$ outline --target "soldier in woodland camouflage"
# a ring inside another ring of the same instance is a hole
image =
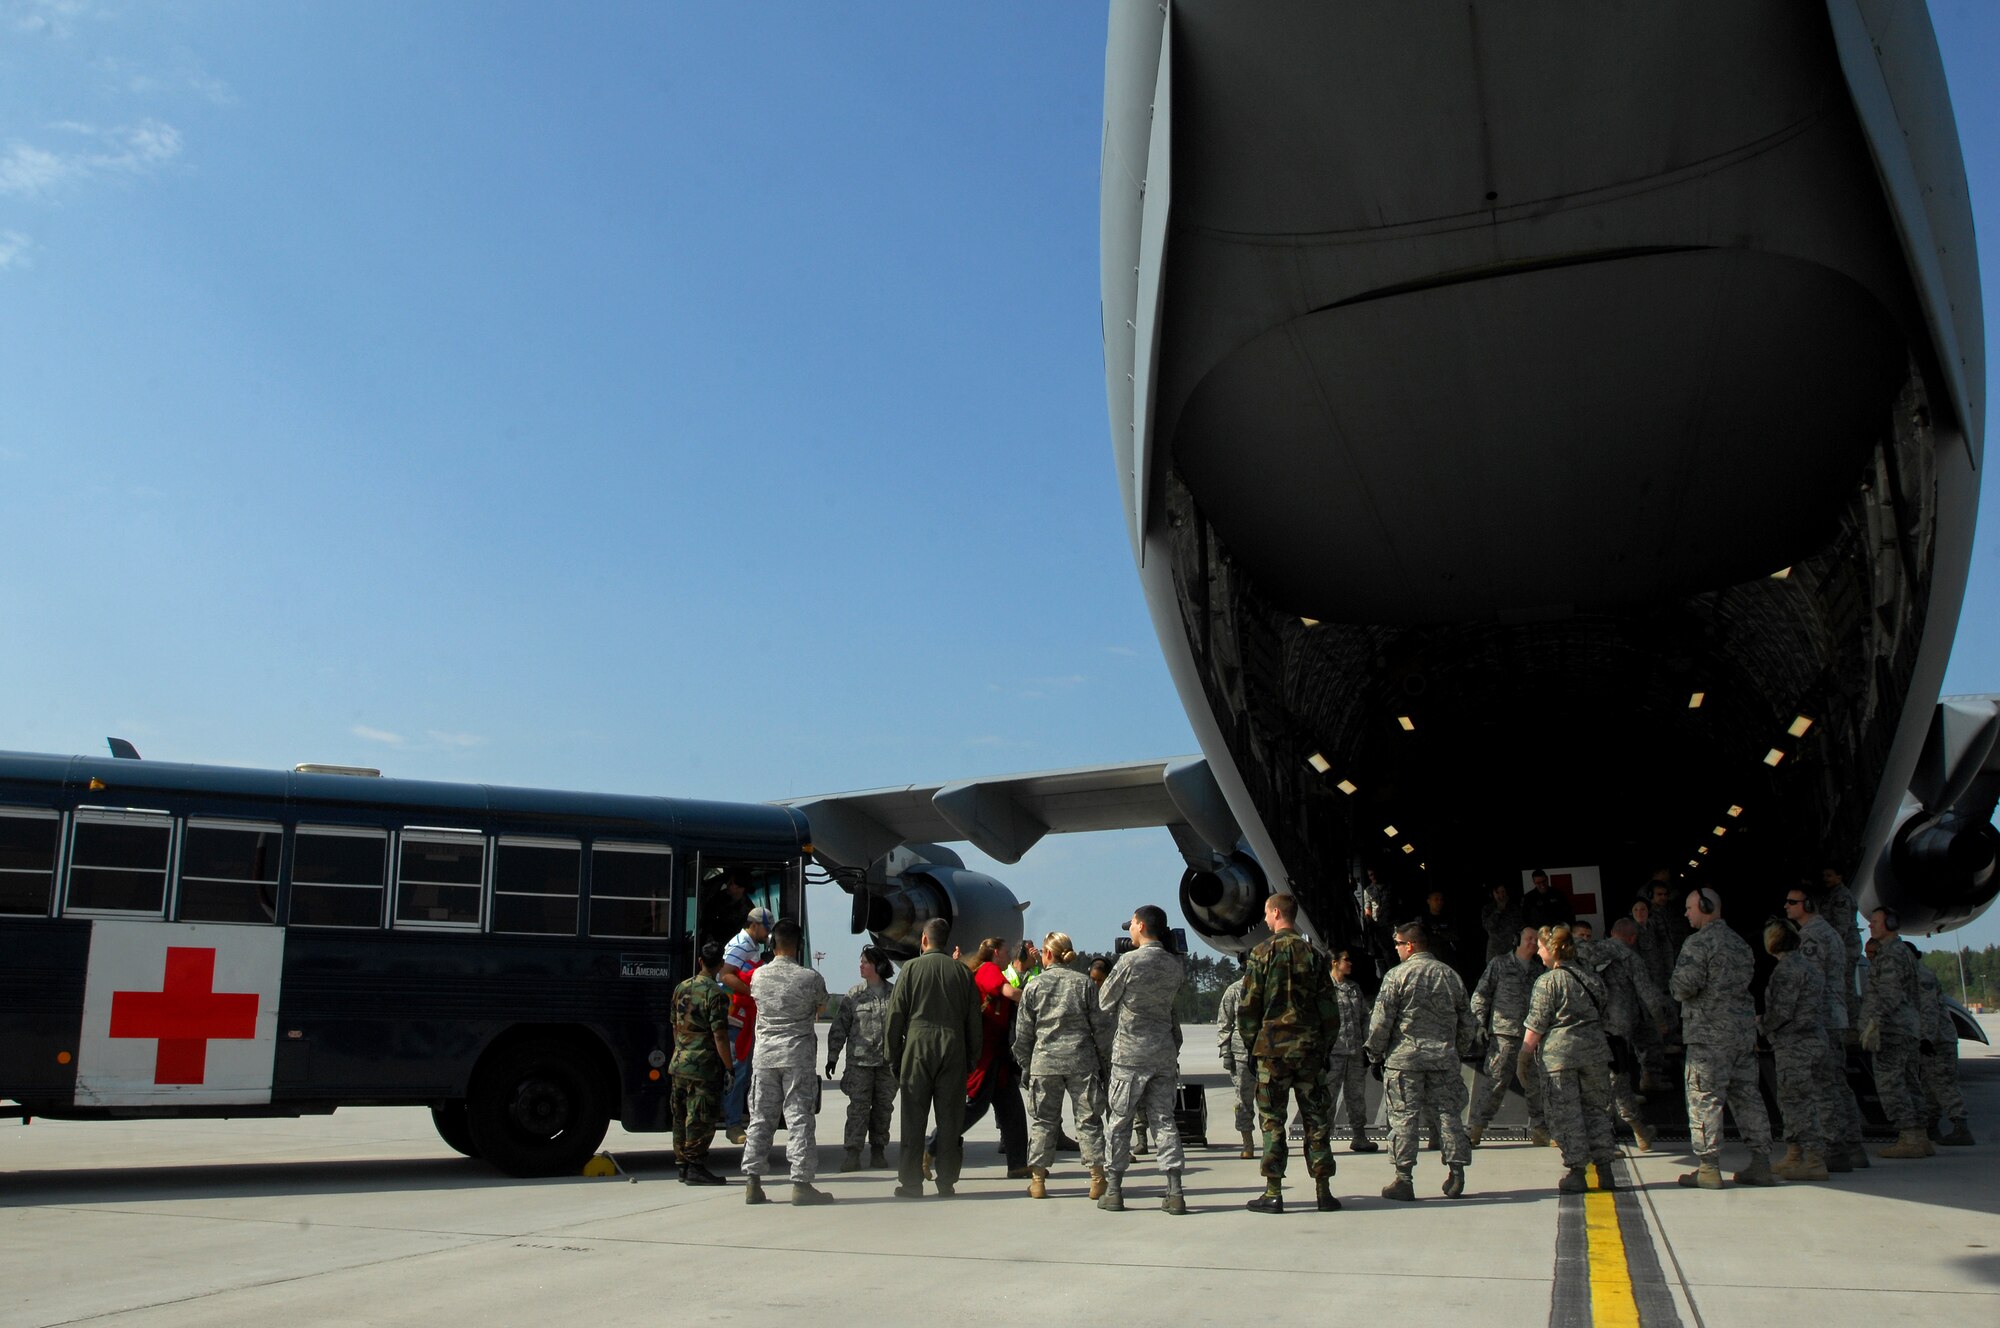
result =
[[[1815,1088],[1816,1108],[1826,1147],[1822,1157],[1830,1173],[1844,1173],[1872,1165],[1862,1144],[1863,1118],[1847,1076],[1848,1007],[1843,988],[1848,975],[1846,952],[1836,931],[1817,911],[1816,892],[1801,885],[1788,889],[1784,904],[1785,917],[1797,927],[1800,953],[1821,975],[1825,1001],[1823,1022],[1829,1054],[1816,1065]]]
[[[1243,974],[1238,976],[1223,992],[1218,1003],[1216,1030],[1218,1056],[1233,1088],[1235,1128],[1241,1139],[1240,1158],[1247,1160],[1257,1156],[1252,1130],[1256,1128],[1255,1101],[1256,1078],[1254,1062],[1248,1053],[1237,1025],[1237,1014],[1243,990]]]
[[[1925,1132],[1920,1090],[1911,1092],[1917,1081],[1921,1036],[1921,997],[1916,953],[1896,935],[1900,923],[1892,909],[1876,908],[1869,916],[1871,939],[1879,943],[1879,953],[1869,967],[1866,990],[1860,1002],[1861,1046],[1872,1055],[1874,1078],[1883,1109],[1899,1132],[1898,1142],[1877,1152],[1879,1157],[1894,1159],[1927,1157],[1935,1151]]]
[[[668,1066],[674,1144],[679,1178],[683,1184],[713,1186],[727,1183],[706,1166],[708,1151],[720,1118],[730,1054],[727,1019],[729,1000],[717,980],[724,947],[712,941],[700,948],[697,972],[677,986],[672,997],[674,1051]]]
[[[1595,1165],[1600,1190],[1615,1189],[1611,1164],[1615,1155],[1609,1080],[1610,1046],[1603,1030],[1603,1013],[1610,1000],[1602,980],[1579,961],[1570,926],[1559,924],[1540,928],[1537,952],[1547,970],[1536,980],[1524,1026],[1524,1048],[1539,1058],[1547,1086],[1549,1119],[1566,1168],[1557,1188],[1566,1194],[1586,1191],[1585,1162]]]
[[[1237,1018],[1239,1033],[1256,1063],[1256,1103],[1263,1135],[1264,1194],[1246,1204],[1253,1212],[1282,1213],[1282,1183],[1287,1155],[1286,1116],[1290,1098],[1297,1097],[1310,1172],[1315,1179],[1319,1211],[1336,1211],[1340,1206],[1329,1190],[1335,1166],[1330,1144],[1325,1060],[1340,1034],[1339,1000],[1328,960],[1296,929],[1297,901],[1290,894],[1274,894],[1265,901],[1265,922],[1273,936],[1253,950],[1247,963]]]
[[[1785,1157],[1773,1165],[1773,1172],[1788,1181],[1824,1181],[1830,1177],[1825,1165],[1825,1133],[1820,1114],[1817,1087],[1822,1074],[1822,1062],[1830,1053],[1824,1031],[1826,996],[1823,975],[1799,948],[1796,928],[1785,920],[1767,922],[1763,935],[1764,949],[1778,961],[1767,983],[1760,1027],[1773,1053],[1778,1098],[1788,1147]]]
[[[1351,1131],[1350,1152],[1376,1153],[1381,1147],[1369,1138],[1365,1087],[1367,1063],[1362,1047],[1369,1023],[1371,1002],[1352,977],[1355,957],[1351,950],[1336,951],[1332,971],[1339,1003],[1340,1033],[1327,1058],[1328,1113],[1329,1125],[1344,1106]]]
[[[1419,921],[1397,928],[1397,951],[1402,960],[1386,974],[1373,1011],[1364,1050],[1370,1059],[1383,1065],[1396,1179],[1382,1191],[1384,1198],[1414,1201],[1413,1172],[1417,1154],[1419,1115],[1427,1109],[1436,1111],[1444,1135],[1442,1152],[1449,1172],[1443,1191],[1449,1198],[1462,1195],[1470,1151],[1463,1120],[1468,1096],[1459,1072],[1459,1055],[1473,1048],[1476,1032],[1461,979],[1450,967],[1428,952],[1425,928]]]
[[[1100,1012],[1114,1024],[1109,1083],[1108,1184],[1098,1203],[1105,1211],[1123,1211],[1122,1179],[1131,1162],[1131,1135],[1134,1118],[1142,1113],[1150,1120],[1156,1159],[1168,1182],[1161,1209],[1174,1215],[1187,1213],[1182,1184],[1184,1161],[1174,1110],[1181,1033],[1173,1006],[1185,976],[1185,963],[1167,947],[1166,912],[1155,905],[1145,905],[1135,911],[1127,929],[1135,947],[1120,957],[1098,990]]]
[[[888,1060],[886,1029],[893,963],[884,951],[872,945],[863,948],[859,963],[862,980],[848,990],[828,1033],[827,1077],[834,1077],[844,1047],[847,1051],[847,1071],[839,1082],[848,1101],[844,1137],[843,1172],[860,1170],[863,1142],[871,1144],[870,1166],[887,1167],[886,1151],[893,1108],[898,1089],[895,1073]]]
[[[1470,999],[1470,1011],[1475,1026],[1485,1037],[1487,1050],[1482,1068],[1487,1080],[1474,1101],[1468,1141],[1476,1147],[1504,1101],[1508,1083],[1518,1075],[1528,1107],[1533,1142],[1545,1146],[1550,1140],[1544,1108],[1543,1083],[1534,1062],[1521,1060],[1525,1017],[1534,980],[1541,972],[1535,928],[1523,927],[1516,933],[1515,948],[1487,963]]]
[[[1076,951],[1067,933],[1050,932],[1043,941],[1042,956],[1047,966],[1024,989],[1016,1020],[1013,1054],[1027,1085],[1030,1130],[1027,1162],[1030,1173],[1029,1198],[1047,1198],[1046,1179],[1056,1156],[1065,1093],[1072,1103],[1082,1161],[1092,1172],[1091,1198],[1102,1197],[1106,1183],[1103,1117],[1112,1028],[1098,1009],[1096,990],[1089,978],[1075,967]]]
[[[1686,1047],[1685,1085],[1692,1146],[1698,1169],[1679,1178],[1680,1185],[1705,1189],[1724,1188],[1719,1165],[1725,1104],[1734,1115],[1751,1155],[1750,1165],[1734,1176],[1738,1183],[1765,1186],[1779,1183],[1769,1164],[1771,1133],[1757,1072],[1755,1010],[1749,990],[1756,963],[1747,943],[1722,920],[1720,896],[1706,886],[1687,893],[1683,913],[1693,933],[1682,947],[1669,983],[1672,993],[1682,1004],[1683,1036]]]

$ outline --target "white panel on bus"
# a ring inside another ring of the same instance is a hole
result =
[[[100,920],[93,923],[74,1101],[81,1106],[165,1106],[177,1104],[270,1102],[284,938],[283,928]]]

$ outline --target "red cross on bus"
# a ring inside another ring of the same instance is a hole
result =
[[[218,993],[213,990],[216,952],[214,947],[168,947],[162,989],[156,992],[114,991],[108,1034],[113,1038],[158,1039],[154,1083],[159,1084],[202,1084],[205,1079],[207,1042],[212,1039],[249,1039],[255,1037],[258,993]]]

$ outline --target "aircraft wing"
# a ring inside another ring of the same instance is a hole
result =
[[[806,813],[817,852],[846,866],[862,867],[904,843],[966,842],[1003,863],[1014,863],[1046,834],[1154,827],[1176,828],[1177,835],[1192,833],[1219,853],[1234,850],[1241,835],[1202,757],[1188,756],[801,797],[781,802]]]

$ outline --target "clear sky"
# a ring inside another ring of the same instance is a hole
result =
[[[0,1],[0,748],[91,753],[119,733],[152,758],[281,767],[303,760],[374,765],[410,777],[753,799],[1176,754],[1195,749],[1146,617],[1122,526],[1106,422],[1096,274],[1104,14],[1097,3],[614,4]],[[1046,840],[1015,868],[983,864],[1036,902],[1028,921],[1104,947],[1135,902],[1171,902],[1182,864],[1163,831]],[[1979,225],[2000,237],[2000,8],[1986,0],[1935,0]],[[2000,489],[1990,486],[1950,690],[2000,692]],[[844,900],[822,900],[814,940],[845,975]],[[1969,939],[2000,941],[2000,920],[1982,919]],[[2000,306],[1989,254],[1985,304]]]

